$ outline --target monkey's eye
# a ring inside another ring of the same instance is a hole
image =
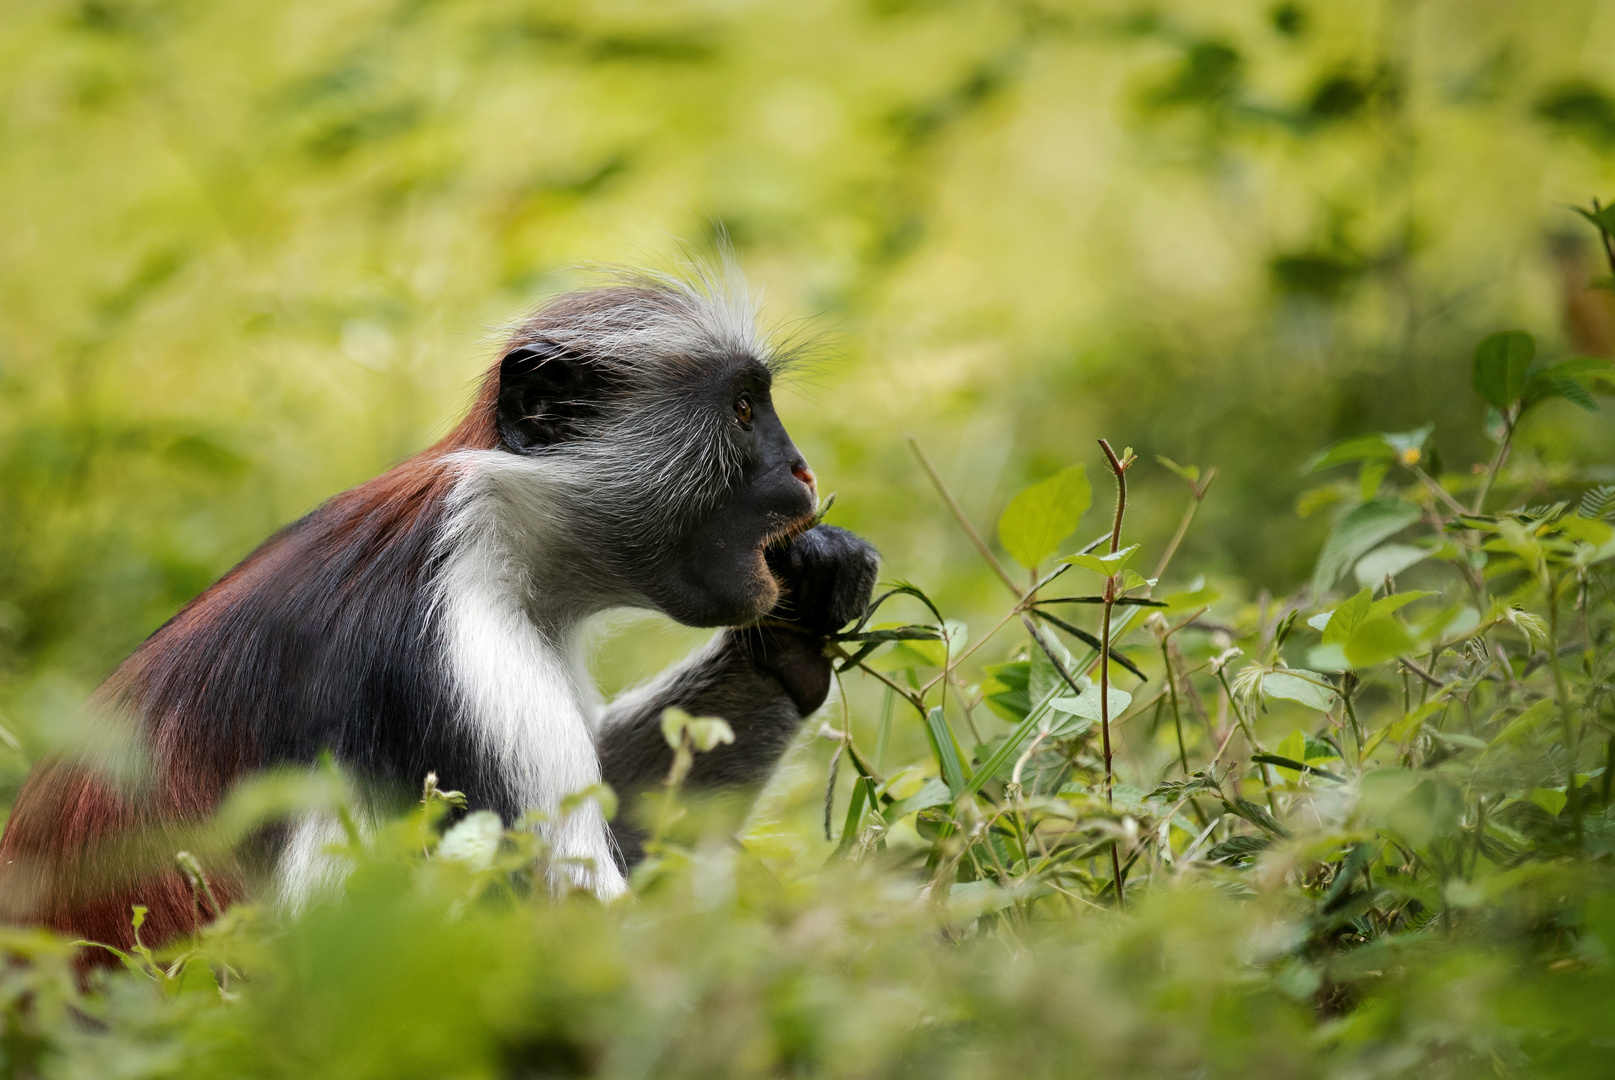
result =
[[[743,426],[749,427],[753,418],[753,405],[748,395],[742,395],[735,400],[734,410],[738,420]]]

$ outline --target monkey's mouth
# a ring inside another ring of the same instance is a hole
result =
[[[791,521],[766,535],[754,554],[757,582],[760,588],[758,614],[765,614],[779,603],[786,583],[778,568],[786,561],[786,552],[793,539],[818,524],[818,512],[809,512]]]
[[[766,535],[760,543],[758,549],[759,554],[766,556],[768,552],[780,551],[787,547],[794,538],[814,527],[818,523],[819,515],[816,510],[800,516]]]

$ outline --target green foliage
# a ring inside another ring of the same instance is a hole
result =
[[[1517,402],[1524,391],[1528,369],[1536,354],[1535,339],[1524,331],[1509,331],[1490,335],[1478,344],[1474,353],[1473,376],[1474,390],[1488,403],[1500,410],[1506,410]]]
[[[1083,466],[1077,464],[1015,495],[998,521],[998,533],[1005,550],[1022,566],[1034,569],[1045,559],[1056,552],[1062,542],[1073,533],[1092,502],[1092,492]]]
[[[1340,520],[1319,555],[1312,581],[1314,593],[1321,594],[1331,587],[1358,559],[1417,520],[1421,514],[1417,505],[1397,499],[1372,499],[1348,510]]]
[[[73,981],[69,943],[20,927],[0,932],[0,1075],[25,1077],[1604,1076],[1615,984],[1612,595],[1615,436],[1598,399],[1615,390],[1610,361],[1615,222],[1608,207],[1563,208],[1608,187],[1615,140],[1615,29],[1584,1],[1562,8],[1169,2],[1135,10],[1038,4],[356,2],[255,5],[55,0],[8,9],[0,50],[0,796],[46,752],[113,753],[78,710],[93,685],[147,633],[283,523],[428,442],[456,416],[489,352],[472,338],[582,278],[578,262],[664,262],[729,241],[782,317],[821,311],[844,333],[836,358],[776,396],[794,435],[839,498],[829,519],[871,534],[900,584],[837,642],[840,702],[816,720],[748,823],[678,791],[682,770],[733,730],[675,713],[664,719],[679,767],[651,804],[652,853],[618,904],[553,894],[543,845],[429,784],[418,811],[335,845],[347,884],[300,914],[241,903],[195,940],[132,951],[86,989]],[[329,769],[248,783],[170,855],[203,897],[208,867],[276,822],[310,812],[356,820],[351,787]],[[1093,434],[1148,448],[1151,465],[1126,470],[1125,541],[1053,563],[1089,509]],[[907,432],[932,452],[964,518],[997,524],[1002,552],[1042,578],[1005,582],[909,459]],[[641,624],[598,663],[609,690],[633,682],[691,644],[680,630]],[[616,807],[598,787],[556,808]]]

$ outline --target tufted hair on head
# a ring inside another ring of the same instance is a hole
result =
[[[547,498],[581,512],[576,517],[640,558],[647,558],[686,523],[705,514],[737,478],[744,462],[732,413],[718,403],[710,388],[744,366],[760,366],[770,378],[790,368],[803,351],[801,343],[779,344],[760,329],[753,296],[735,264],[726,257],[717,264],[690,262],[678,273],[615,269],[604,286],[564,293],[549,300],[513,328],[462,431],[445,441],[444,450],[501,448],[498,416],[502,377],[517,363],[531,371],[554,359],[588,374],[553,427],[560,436],[554,446],[504,456],[504,465],[483,464],[505,474],[518,472],[543,485]]]
[[[526,347],[552,347],[597,364],[654,379],[659,371],[686,378],[697,369],[751,358],[776,372],[791,364],[796,350],[780,347],[759,329],[754,298],[736,265],[726,257],[719,265],[691,262],[682,274],[644,270],[611,270],[609,285],[562,294],[545,303],[513,330],[504,352]]]

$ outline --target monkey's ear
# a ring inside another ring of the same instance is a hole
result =
[[[519,346],[506,354],[501,363],[497,415],[498,433],[506,449],[520,453],[533,453],[579,436],[584,424],[598,413],[606,382],[598,368],[550,344]]]

